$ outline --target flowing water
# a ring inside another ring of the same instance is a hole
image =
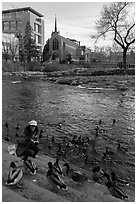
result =
[[[9,121],[9,135],[14,139],[16,123],[20,123],[22,130],[31,119],[37,119],[39,126],[44,127],[44,133],[49,135],[60,136],[79,135],[91,138],[95,138],[95,128],[100,118],[102,121],[101,128],[104,129],[107,134],[106,136],[99,136],[97,139],[96,148],[99,155],[101,156],[107,145],[111,150],[115,152],[117,148],[117,141],[121,142],[121,144],[129,150],[125,153],[120,152],[116,153],[114,167],[119,169],[120,174],[125,174],[130,181],[134,183],[135,165],[135,125],[135,98],[134,87],[132,87],[126,91],[119,91],[115,89],[104,89],[100,87],[100,89],[91,89],[80,86],[77,87],[65,85],[61,85],[40,80],[41,79],[32,79],[28,80],[23,78],[9,77],[3,78],[2,95],[2,116],[3,122]],[[117,120],[117,124],[113,125],[112,124],[113,117]],[[3,127],[3,137],[5,137],[5,130]]]

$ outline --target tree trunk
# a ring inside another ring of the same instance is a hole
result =
[[[124,49],[123,52],[123,69],[125,73],[127,70],[126,57],[127,59],[127,49]]]

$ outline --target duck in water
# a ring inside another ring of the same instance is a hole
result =
[[[8,176],[8,180],[7,178],[6,185],[12,186],[10,185],[17,185],[15,186],[20,187],[18,184],[18,183],[21,179],[23,177],[23,173],[22,169],[18,168],[16,164],[14,164],[16,163],[12,161],[10,164],[10,170]]]
[[[4,125],[6,128],[7,135],[6,136],[5,141],[9,142],[10,141],[9,134],[9,126],[8,122],[5,122]]]
[[[67,187],[56,173],[54,172],[52,162],[49,162],[48,165],[48,169],[49,167],[47,174],[47,178],[48,182],[52,185],[53,189],[58,189],[65,190],[69,189]]]
[[[16,126],[16,136],[18,136],[18,132],[20,128],[19,122]]]
[[[117,150],[123,152],[127,152],[129,150],[127,149],[128,148],[122,147],[120,143],[118,143]]]

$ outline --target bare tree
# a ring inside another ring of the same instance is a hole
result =
[[[14,38],[10,39],[9,48],[11,55],[12,61],[16,61],[19,54],[19,45],[18,41],[16,37],[12,37]]]
[[[127,69],[126,62],[127,52],[131,44],[135,43],[135,24],[134,11],[135,3],[127,2],[113,2],[115,3],[111,3],[110,6],[104,6],[99,19],[95,22],[96,26],[97,34],[93,35],[91,35],[91,38],[96,40],[96,41],[101,37],[107,38],[105,37],[107,37],[109,33],[111,33],[115,42],[122,48],[123,52],[123,69],[125,70]]]
[[[2,58],[7,62],[8,61],[9,53],[9,43],[5,41],[2,41]]]

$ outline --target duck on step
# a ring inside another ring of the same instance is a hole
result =
[[[129,183],[124,179],[122,179],[115,175],[117,174],[113,171],[111,173],[111,179],[114,183],[115,182],[116,185],[127,185],[128,187]]]
[[[53,163],[53,168],[54,172],[59,174],[62,175],[62,169],[59,164],[59,159],[57,157],[56,160],[54,164]]]
[[[72,168],[69,167],[71,166],[67,163],[64,164],[63,172],[64,176],[67,176],[73,180],[73,181],[77,182],[81,182],[88,179],[87,178],[87,177],[80,172],[81,171],[75,170]]]
[[[65,190],[69,189],[67,187],[56,173],[54,172],[52,162],[49,162],[48,165],[48,169],[49,167],[47,174],[47,178],[48,182],[52,185],[53,189],[58,189]]]
[[[10,185],[17,185],[15,186],[20,187],[18,184],[18,183],[23,176],[23,172],[22,169],[18,168],[16,164],[14,164],[16,163],[12,161],[10,164],[10,170],[8,176],[8,180],[7,178],[6,185],[12,186]]]
[[[29,172],[33,175],[35,175],[38,168],[37,167],[32,161],[27,158],[24,158],[23,161],[24,165],[27,170],[29,170]]]
[[[104,175],[107,179],[107,181],[105,183],[108,188],[109,191],[112,196],[122,199],[126,199],[125,198],[127,199],[128,197],[124,192],[119,186],[115,184],[116,183],[112,181],[109,174],[107,173],[104,174]]]

